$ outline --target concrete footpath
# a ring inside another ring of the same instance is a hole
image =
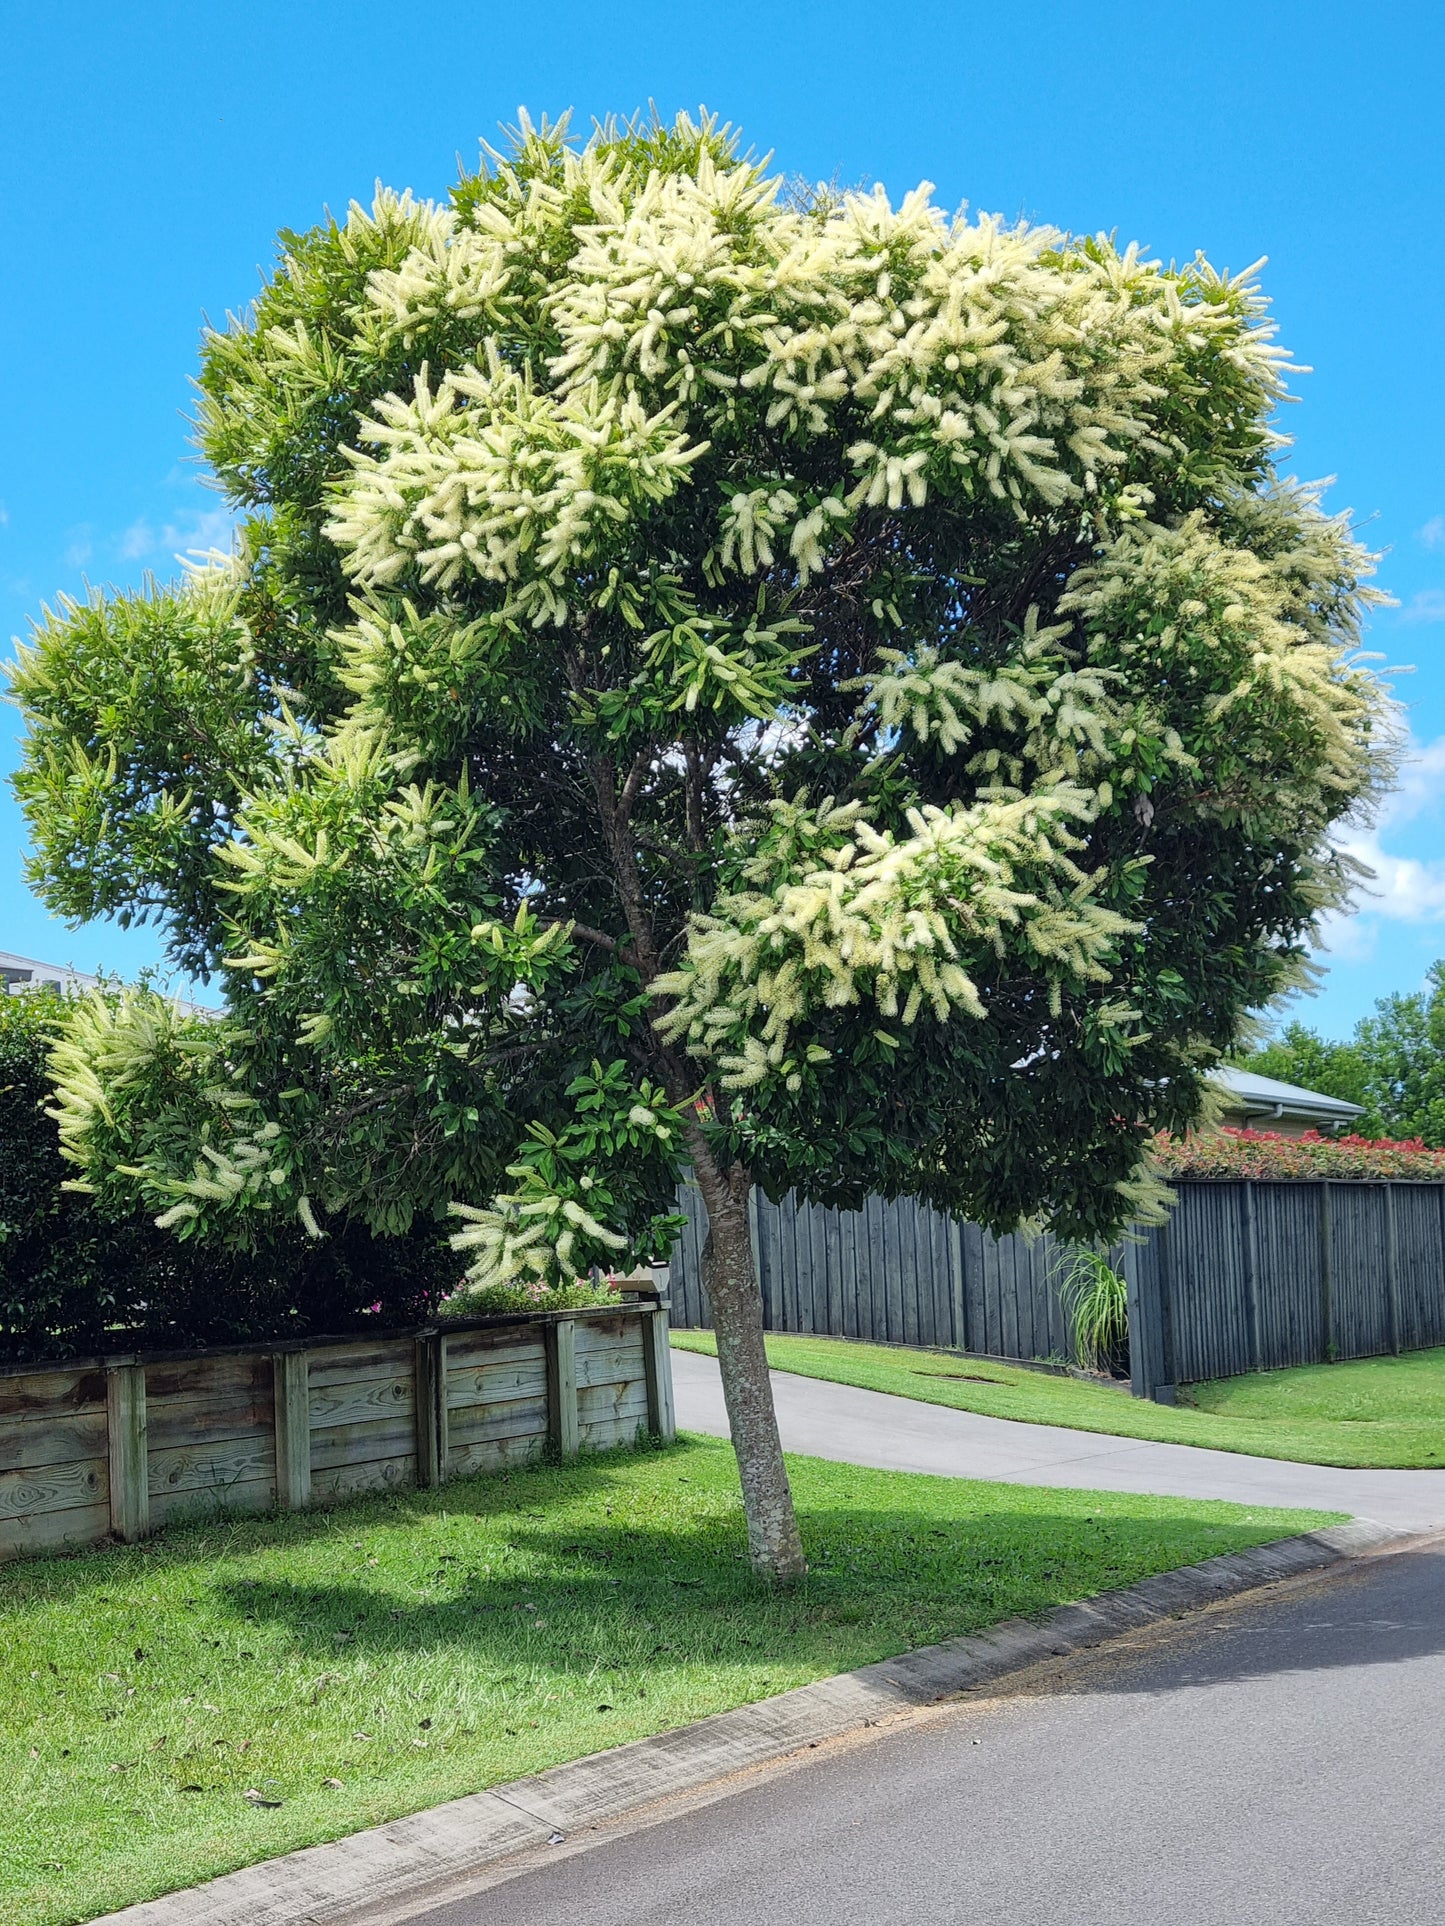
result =
[[[1412,1533],[1445,1528],[1445,1470],[1378,1470],[1340,1469],[1010,1421],[782,1372],[773,1372],[772,1381],[783,1445],[789,1451],[878,1468],[1034,1485],[1224,1499],[1254,1505],[1336,1510]],[[722,1436],[728,1431],[718,1366],[709,1356],[674,1350],[672,1357],[679,1428]]]

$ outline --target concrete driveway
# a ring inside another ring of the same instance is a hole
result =
[[[1227,1499],[1249,1504],[1332,1509],[1411,1531],[1445,1528],[1445,1470],[1390,1471],[1338,1469],[1015,1422],[776,1371],[771,1380],[784,1445],[790,1451],[866,1466],[1035,1485]],[[726,1437],[728,1427],[716,1360],[686,1351],[672,1352],[678,1423],[681,1428]]]

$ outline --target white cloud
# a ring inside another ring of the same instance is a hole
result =
[[[1406,623],[1424,623],[1445,622],[1445,589],[1428,589],[1417,592],[1402,609],[1399,620]]]
[[[1445,549],[1445,515],[1435,515],[1428,520],[1418,532],[1418,538],[1424,546],[1430,549]]]
[[[1326,952],[1333,962],[1364,963],[1372,961],[1377,948],[1380,929],[1379,920],[1356,912],[1330,913],[1322,919],[1316,950]]]
[[[0,501],[0,527],[8,526],[10,517],[7,506],[4,501]]]
[[[215,549],[229,552],[234,530],[232,518],[223,507],[196,512],[175,522],[168,522],[157,531],[144,516],[135,522],[122,535],[118,547],[120,556],[128,561],[158,558],[174,559],[191,552]]]
[[[1383,802],[1376,822],[1368,828],[1348,830],[1336,838],[1339,847],[1374,874],[1359,886],[1353,911],[1326,919],[1321,942],[1336,955],[1364,961],[1373,948],[1377,926],[1382,921],[1422,924],[1445,921],[1445,859],[1401,854],[1389,846],[1401,831],[1422,818],[1445,808],[1445,736],[1426,743],[1407,741],[1396,787]]]
[[[64,555],[65,566],[72,568],[83,568],[93,556],[92,530],[87,524],[77,526],[68,531],[69,542]]]
[[[1378,821],[1381,830],[1398,827],[1445,803],[1445,735],[1422,745],[1411,736],[1405,743],[1396,786],[1381,804]]]
[[[1360,888],[1359,913],[1383,919],[1413,923],[1445,921],[1445,861],[1395,855],[1384,848],[1376,831],[1342,841],[1341,848],[1374,873]]]

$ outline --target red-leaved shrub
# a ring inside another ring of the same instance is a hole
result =
[[[1163,1132],[1152,1141],[1159,1167],[1166,1179],[1222,1178],[1275,1180],[1328,1178],[1343,1181],[1368,1181],[1386,1178],[1445,1181],[1445,1150],[1428,1148],[1419,1138],[1402,1140],[1370,1139],[1353,1135],[1326,1138],[1313,1131],[1299,1138],[1272,1132],[1228,1127],[1175,1139]]]

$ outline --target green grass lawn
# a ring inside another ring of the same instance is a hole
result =
[[[721,1442],[688,1438],[668,1450],[612,1454],[314,1513],[192,1525],[144,1544],[0,1568],[0,1920],[58,1926],[915,1646],[1325,1522],[1324,1516],[1159,1498],[1028,1489],[791,1460],[811,1571],[794,1592],[771,1594],[749,1574],[734,1460]]]
[[[1004,1418],[1342,1467],[1445,1467],[1445,1350],[1263,1373],[1188,1387],[1187,1400],[1172,1408],[1129,1397],[1127,1390],[944,1352],[909,1350],[830,1338],[770,1334],[766,1344],[775,1368]],[[673,1332],[676,1347],[716,1355],[710,1332]]]

